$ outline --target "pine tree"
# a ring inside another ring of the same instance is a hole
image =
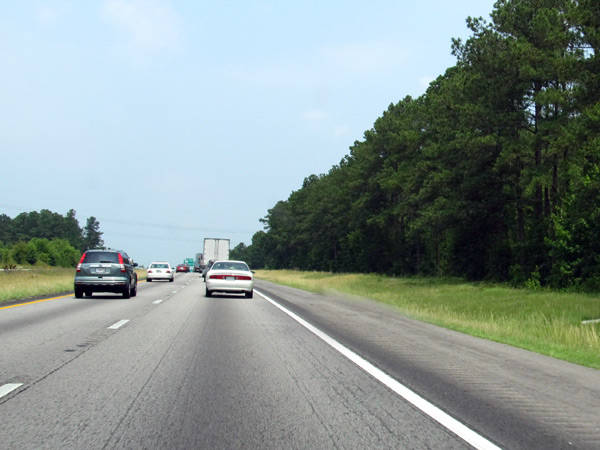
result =
[[[100,229],[100,225],[97,219],[93,215],[87,219],[86,225],[83,232],[84,238],[83,240],[85,249],[89,249],[102,247],[104,244],[102,237],[101,237],[103,233],[99,231]]]

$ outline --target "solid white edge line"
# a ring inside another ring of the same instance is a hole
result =
[[[159,299],[152,302],[154,304],[159,304],[163,302],[163,300],[161,299]]]
[[[7,395],[13,391],[17,389],[23,385],[23,383],[8,383],[10,384],[5,384],[1,386],[0,387],[0,398],[1,398]]]
[[[124,325],[130,321],[129,319],[123,319],[108,327],[108,329],[117,329]]]
[[[413,405],[469,444],[478,449],[495,450],[500,448],[446,413],[411,390],[340,343],[289,310],[256,289],[254,291],[266,300],[306,328],[351,361]]]

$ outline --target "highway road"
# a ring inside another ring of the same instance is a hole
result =
[[[600,372],[407,319],[389,307],[364,299],[312,294],[258,280],[254,300],[229,295],[205,299],[202,279],[194,273],[177,275],[175,282],[140,283],[137,297],[128,300],[109,294],[80,299],[67,297],[0,310],[0,449],[94,448],[415,448],[600,448]]]

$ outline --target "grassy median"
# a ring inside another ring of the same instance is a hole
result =
[[[472,283],[457,279],[415,278],[397,278],[371,274],[334,274],[318,272],[278,271],[261,270],[256,272],[258,278],[318,293],[336,292],[369,298],[395,306],[406,316],[484,338],[508,344],[594,368],[600,368],[600,324],[581,324],[585,320],[600,319],[600,295],[558,292],[541,289],[536,290],[511,288],[507,286],[488,283]]]
[[[75,268],[66,268],[44,267],[30,266],[32,267],[21,267],[17,270],[7,271],[0,271],[0,305],[4,302],[20,299],[24,299],[41,296],[73,291],[73,287]],[[138,276],[138,280],[142,280],[146,278],[146,271],[143,269],[136,269]]]

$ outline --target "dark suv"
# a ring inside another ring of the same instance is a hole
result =
[[[137,295],[137,275],[134,269],[137,265],[129,257],[125,252],[117,250],[103,249],[95,249],[84,252],[77,267],[74,282],[75,298],[82,298],[84,294],[89,297],[94,292],[106,292],[121,293],[125,299]]]

